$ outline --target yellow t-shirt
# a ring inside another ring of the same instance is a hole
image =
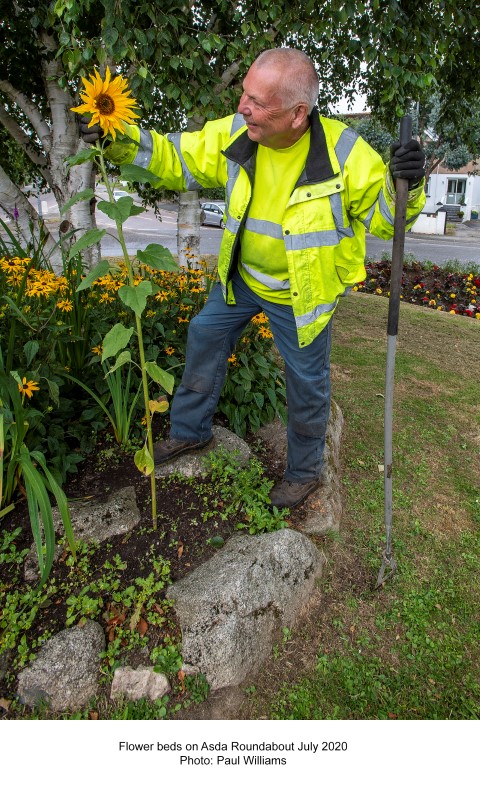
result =
[[[287,259],[283,235],[282,222],[286,206],[296,183],[305,165],[310,143],[310,129],[290,147],[276,150],[259,145],[257,151],[254,188],[246,224],[241,237],[241,264],[238,268],[243,279],[254,292],[263,298],[273,302],[291,304]]]

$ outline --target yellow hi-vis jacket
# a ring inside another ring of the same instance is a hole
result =
[[[282,228],[288,264],[291,300],[300,347],[309,345],[328,323],[340,297],[365,278],[366,231],[384,239],[393,237],[395,191],[389,170],[380,157],[354,130],[339,121],[322,117],[315,109],[311,115],[311,139],[307,160],[285,209]],[[255,158],[258,144],[249,139],[243,115],[236,115],[208,122],[201,131],[163,135],[126,125],[126,133],[139,144],[112,143],[107,150],[109,159],[116,164],[134,163],[151,171],[159,178],[153,185],[178,191],[217,187],[224,187],[226,204],[225,228],[219,254],[218,271],[227,304],[235,304],[231,278],[239,259],[241,233],[247,219],[255,172]],[[409,193],[407,212],[407,229],[411,226],[423,207],[425,199],[423,183]]]

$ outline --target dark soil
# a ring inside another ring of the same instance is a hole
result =
[[[70,477],[65,487],[68,498],[76,500],[110,497],[114,492],[128,486],[134,486],[141,519],[138,527],[126,535],[112,538],[99,546],[88,555],[88,566],[84,576],[73,573],[69,551],[65,549],[59,560],[55,562],[49,580],[54,580],[57,594],[50,596],[39,611],[28,633],[29,646],[36,647],[45,635],[52,636],[66,627],[67,597],[77,593],[85,585],[102,577],[105,561],[119,557],[126,568],[114,570],[120,592],[135,583],[136,578],[146,578],[152,571],[152,559],[164,559],[170,566],[169,583],[178,580],[216,553],[217,548],[207,542],[214,537],[220,537],[225,541],[238,531],[235,526],[241,515],[236,513],[224,520],[222,505],[206,478],[201,493],[198,486],[177,477],[157,481],[158,529],[153,531],[150,504],[150,479],[141,475],[134,465],[132,454],[122,454],[105,441],[80,465],[78,472]],[[107,645],[121,637],[126,652],[119,651],[118,662],[134,666],[149,664],[150,650],[165,643],[180,644],[181,634],[172,608],[163,590],[153,604],[142,609],[139,620],[131,625],[131,610],[110,600],[108,592],[103,593],[103,614],[92,616],[104,626]],[[16,701],[16,674],[20,669],[14,652],[7,654],[12,663],[6,674],[0,669],[0,717],[9,718],[28,717],[26,711],[16,706],[2,710],[1,701]],[[21,526],[22,532],[15,542],[18,553],[32,546],[32,537],[26,502],[21,500],[2,522],[2,530],[9,531]],[[273,481],[282,477],[283,461],[274,457],[253,438],[248,437],[265,469],[265,476]],[[11,566],[0,564],[0,585],[10,590],[16,589],[27,590],[28,586],[23,580],[22,570],[17,570],[13,581]],[[134,630],[148,641],[141,649],[131,647],[125,637],[125,628]],[[301,506],[293,512],[287,523],[295,529],[306,515]],[[182,702],[186,695],[181,683],[175,690],[170,702]],[[214,516],[203,519],[205,509],[216,512]],[[101,717],[108,717],[108,700]]]

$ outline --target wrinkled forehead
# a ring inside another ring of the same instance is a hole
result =
[[[244,92],[251,98],[264,104],[282,104],[282,85],[284,76],[281,70],[272,66],[258,66],[254,63],[247,72],[242,84]]]

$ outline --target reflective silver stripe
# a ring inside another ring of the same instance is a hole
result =
[[[256,280],[264,285],[268,288],[274,290],[290,290],[290,283],[288,279],[282,280],[267,275],[259,272],[242,262],[242,267]]]
[[[394,225],[394,218],[386,201],[383,190],[380,193],[378,201],[379,203],[379,207],[380,213],[385,220],[392,225]]]
[[[299,328],[305,327],[315,321],[321,315],[329,312],[334,310],[338,302],[338,297],[334,302],[317,305],[312,311],[306,314],[296,317],[295,316],[296,327]]]
[[[153,138],[151,132],[140,128],[140,136],[139,145],[133,164],[144,168],[148,169],[153,155]]]
[[[353,147],[359,136],[350,128],[348,128],[343,130],[339,138],[335,147],[335,152],[342,172]]]
[[[228,207],[229,205],[232,191],[238,177],[240,166],[239,164],[230,160],[227,160],[227,182],[225,188],[226,203]]]
[[[227,230],[234,234],[237,234],[240,228],[241,222],[238,220],[234,218],[229,214],[228,213],[226,222],[226,226],[225,226]]]
[[[246,229],[252,232],[276,239],[283,239],[283,230],[281,225],[271,221],[259,220],[251,218],[247,218],[245,226]]]
[[[332,213],[337,231],[340,237],[354,237],[354,232],[350,225],[344,226],[342,206],[342,199],[340,193],[335,193],[329,196]]]
[[[197,182],[186,165],[181,149],[181,137],[182,133],[169,133],[166,137],[174,146],[180,160],[187,190],[196,190],[201,189],[201,185]]]
[[[376,203],[371,207],[371,208],[366,218],[362,221],[367,230],[369,231],[374,212],[375,211]]]
[[[233,119],[230,134],[232,136],[243,126],[245,126],[245,122],[244,118],[242,114],[236,113]]]
[[[329,230],[305,233],[303,234],[290,234],[284,236],[285,246],[287,250],[301,250],[316,247],[337,245],[340,241],[339,235],[336,229],[334,230]]]

